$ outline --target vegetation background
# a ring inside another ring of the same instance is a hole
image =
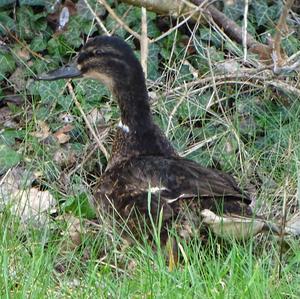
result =
[[[259,236],[246,242],[221,244],[212,236],[210,244],[203,247],[199,239],[181,246],[182,263],[172,273],[167,270],[162,251],[154,252],[146,242],[129,247],[118,236],[113,227],[106,227],[98,223],[90,203],[92,187],[105,167],[119,113],[115,103],[106,89],[99,83],[89,80],[73,80],[70,86],[63,80],[48,82],[34,81],[35,76],[70,61],[89,37],[105,34],[116,34],[127,41],[141,60],[146,75],[150,98],[155,119],[181,155],[207,166],[213,166],[232,173],[244,188],[250,190],[254,206],[260,214],[280,222],[293,217],[299,209],[300,121],[299,90],[300,22],[300,1],[235,0],[219,1],[146,1],[80,0],[76,1],[0,0],[0,265],[0,293],[2,298],[194,298],[300,298],[300,253],[298,240],[279,240],[272,236]],[[141,2],[148,8],[140,8]]]

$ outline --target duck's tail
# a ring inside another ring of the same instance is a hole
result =
[[[207,225],[216,235],[224,238],[245,239],[249,238],[261,232],[272,232],[276,235],[281,235],[300,236],[300,213],[294,216],[288,221],[283,229],[278,224],[272,223],[264,219],[260,218],[230,214],[225,214],[221,216],[216,214],[210,210],[204,208],[201,213],[203,223]]]

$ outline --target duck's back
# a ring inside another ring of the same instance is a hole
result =
[[[223,214],[252,215],[249,205],[251,202],[248,196],[240,190],[232,176],[219,170],[203,167],[193,161],[177,157],[147,156],[138,156],[138,157],[118,163],[104,173],[96,189],[95,197],[96,205],[102,209],[107,210],[113,208],[124,220],[129,219],[133,219],[133,210],[137,210],[139,214],[149,217],[149,211],[154,218],[162,212],[162,220],[164,223],[171,222],[175,219],[181,216],[182,210],[186,207],[200,214],[202,210],[208,209],[219,215]]]

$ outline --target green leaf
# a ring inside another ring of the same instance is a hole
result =
[[[3,53],[0,52],[0,80],[3,75],[3,77],[7,75],[8,74],[10,74],[15,70],[16,66],[15,62],[12,56],[8,53],[3,54]]]
[[[71,16],[69,21],[68,24],[67,30],[63,33],[63,35],[67,44],[73,47],[77,48],[81,46],[83,42],[83,39],[81,38],[82,26],[82,19],[78,16]]]
[[[158,45],[156,44],[150,44],[149,47],[148,64],[148,78],[153,80],[157,79],[158,75],[158,55],[160,51],[160,49]]]
[[[45,1],[43,0],[19,0],[20,5],[38,6],[45,6]]]
[[[52,38],[48,41],[47,50],[48,48],[49,55],[51,55],[52,60],[54,55],[54,59],[60,60],[62,56],[66,56],[64,55],[71,53],[69,52],[74,52],[73,50],[67,43],[64,36],[63,35],[59,35]]]
[[[20,39],[32,39],[39,33],[43,33],[44,35],[47,28],[46,15],[46,13],[35,13],[31,7],[27,6],[22,6],[21,8],[17,10],[17,21],[18,19],[17,26],[17,32],[19,36]]]
[[[266,1],[264,0],[255,0],[257,1],[253,1],[252,5],[253,5],[256,18],[257,25],[260,26],[265,24],[268,20],[268,5]]]
[[[7,170],[15,165],[21,161],[21,157],[22,157],[20,154],[13,150],[9,147],[3,144],[1,145],[0,146],[0,174],[2,174]]]
[[[47,42],[43,36],[38,36],[34,38],[33,39],[31,42],[30,46],[31,50],[38,52],[40,52],[46,49],[47,47]]]
[[[77,95],[81,96],[83,99],[82,103],[85,111],[89,111],[92,108],[99,106],[99,105],[102,101],[101,100],[104,96],[108,96],[109,92],[107,88],[101,83],[95,80],[89,80],[83,79],[85,80],[81,80],[77,81],[76,88],[75,90]]]
[[[10,4],[15,3],[15,0],[0,0],[0,7],[6,6]]]
[[[223,13],[229,18],[235,21],[239,20],[243,15],[244,13],[244,2],[242,1],[234,1],[233,4],[227,5],[229,4],[225,4],[224,10]]]
[[[87,194],[83,193],[80,194],[76,196],[71,196],[67,198],[67,199],[61,206],[64,212],[71,212],[76,215],[82,217],[90,219],[95,218],[96,214],[94,209],[90,203]]]
[[[5,129],[0,135],[0,146],[1,144],[8,145],[13,145],[15,144],[15,140],[18,139],[23,140],[26,135],[26,131],[24,130],[19,130]]]
[[[0,24],[1,24],[9,30],[14,32],[16,28],[15,24],[15,20],[14,22],[13,18],[9,17],[9,11],[2,11],[4,12],[0,12]],[[6,30],[0,26],[0,35],[4,34],[4,35],[6,34]],[[0,5],[1,7],[1,3],[0,1]]]
[[[56,100],[58,96],[62,93],[62,91],[65,85],[65,81],[63,80],[57,80],[55,81],[36,81],[31,85],[29,86],[29,90],[31,94],[36,95],[40,95],[42,102],[52,102]]]
[[[295,36],[291,35],[287,38],[283,39],[282,44],[283,47],[288,56],[292,56],[290,55],[294,54],[300,50],[300,47],[299,38],[298,38]]]

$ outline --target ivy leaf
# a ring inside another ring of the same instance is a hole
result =
[[[259,26],[266,24],[268,20],[269,8],[266,1],[262,0],[255,0],[257,1],[253,1],[252,6],[253,4],[254,8],[257,24]]]
[[[17,31],[21,39],[33,39],[36,35],[37,33],[44,32],[47,28],[46,17],[45,19],[46,15],[43,11],[43,13],[35,13],[31,7],[27,6],[23,6],[22,8],[17,10],[17,18],[18,22]]]
[[[85,193],[81,193],[80,195],[74,196],[69,197],[61,206],[64,212],[71,212],[77,216],[84,217],[90,219],[94,218],[96,216],[95,211],[91,205],[89,201],[88,197]]]
[[[62,91],[65,85],[65,80],[57,80],[55,81],[47,81],[49,82],[41,81],[36,81],[31,85],[28,86],[29,90],[32,95],[39,95],[41,98],[41,102],[46,104],[47,103],[51,103],[58,100],[59,97],[65,98],[65,97],[62,93]]]
[[[158,75],[158,55],[160,51],[160,49],[158,45],[156,44],[150,44],[149,46],[148,65],[148,78],[153,80],[157,79]]]
[[[223,13],[229,18],[235,21],[236,21],[242,17],[244,13],[244,2],[242,1],[234,1],[234,4],[229,4],[231,5],[225,4],[225,5]]]
[[[15,24],[14,20],[10,17],[8,16],[9,12],[3,11],[5,12],[0,12],[0,23],[5,27],[11,31],[15,32]],[[5,34],[6,34],[6,30],[0,26],[0,35]],[[1,6],[1,0],[0,1],[0,8]]]
[[[12,56],[8,53],[2,54],[0,51],[0,78],[1,76],[5,77],[8,74],[10,74],[15,70],[16,66],[15,62]]]
[[[43,6],[45,5],[45,1],[43,0],[19,0],[20,5],[38,6]]]
[[[0,0],[0,7],[9,5],[10,4],[15,3],[15,0]]]
[[[31,42],[30,46],[31,50],[38,52],[40,52],[46,49],[47,47],[47,42],[44,38],[43,36],[38,36],[34,38]]]
[[[0,144],[0,174],[2,174],[8,169],[12,167],[21,161],[21,154],[18,153],[6,145],[2,144],[1,146]]]
[[[67,31],[64,32],[63,35],[68,45],[69,45],[76,48],[80,47],[82,45],[83,41],[81,37],[82,23],[83,21],[77,16],[71,16],[69,21],[68,24]]]

